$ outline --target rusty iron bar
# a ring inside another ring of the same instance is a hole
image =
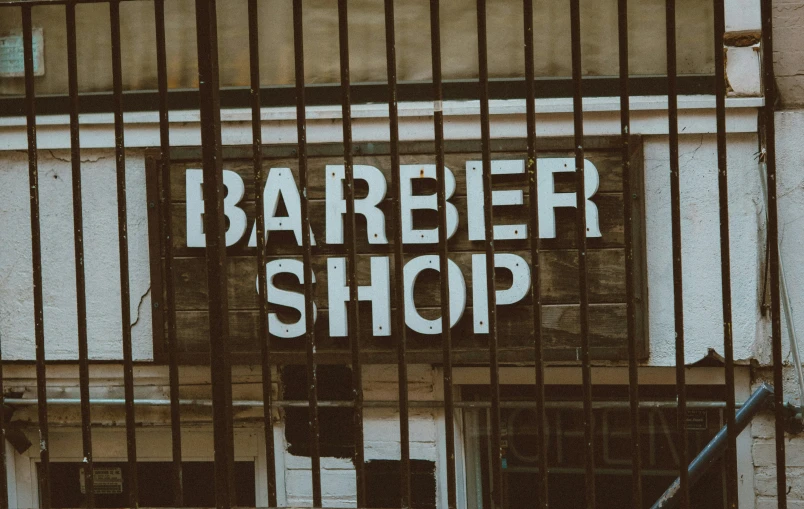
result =
[[[124,392],[126,404],[125,424],[126,428],[128,501],[130,509],[136,509],[138,505],[138,487],[136,437],[136,425],[134,401],[134,384],[131,327],[127,211],[125,146],[122,89],[122,66],[120,20],[120,5],[117,0],[109,3],[110,14],[111,42],[114,107],[115,151],[118,215],[118,240],[120,267],[121,318],[122,334]]]
[[[76,6],[73,2],[65,5],[66,17],[68,85],[70,108],[70,131],[73,228],[75,265],[79,379],[79,389],[81,401],[81,416],[83,471],[86,487],[86,504],[89,509],[93,509],[95,503],[94,496],[94,475],[91,426],[91,412],[89,398],[89,373],[87,327],[86,286],[84,256],[82,182],[80,152],[78,76],[76,18]]]
[[[262,389],[264,403],[263,422],[266,451],[266,478],[269,506],[275,507],[277,503],[275,456],[272,415],[272,375],[270,357],[271,338],[268,322],[266,260],[265,219],[263,201],[264,179],[262,153],[262,136],[259,57],[259,12],[257,0],[248,0],[249,67],[250,71],[250,97],[252,121],[252,160],[254,175],[255,189],[257,260],[257,271],[258,275],[257,286],[259,305],[258,337],[261,351]]]
[[[306,344],[310,434],[313,506],[321,507],[322,502],[320,465],[321,461],[319,441],[320,437],[318,407],[317,371],[315,355],[316,343],[314,327],[311,255],[311,248],[308,187],[308,173],[306,123],[306,106],[304,78],[303,21],[302,0],[293,0],[293,16],[296,106],[298,146],[299,176],[302,197],[301,202],[303,258],[303,279],[305,302],[305,332]]]
[[[454,509],[457,505],[457,486],[455,456],[455,438],[454,425],[455,421],[450,304],[449,271],[449,238],[447,213],[443,104],[443,85],[441,52],[440,6],[439,0],[430,0],[430,19],[431,53],[433,84],[433,113],[437,190],[438,238],[439,278],[443,375],[445,442],[448,509]]]
[[[630,402],[614,400],[604,401],[593,401],[593,409],[630,410]],[[672,409],[677,408],[676,402],[671,400],[642,400],[639,405],[641,409]],[[544,402],[545,408],[554,408],[583,410],[583,402],[567,400],[559,401],[553,400]],[[724,401],[690,401],[687,408],[723,410],[726,406]],[[537,408],[537,402],[526,400],[501,401],[500,408]],[[491,408],[490,401],[471,401],[455,401],[454,406],[458,408],[479,409]],[[294,407],[304,407],[310,403],[305,400],[278,400],[274,399],[271,404],[273,408]],[[394,400],[368,400],[363,403],[365,407],[380,408],[397,408],[400,404]],[[432,400],[414,400],[409,402],[409,406],[419,408],[443,408],[444,401]],[[142,406],[162,407],[170,405],[170,399],[135,399],[135,405]],[[212,406],[212,401],[208,399],[180,399],[181,406],[204,408]],[[91,398],[92,404],[98,406],[125,406],[125,399]],[[354,402],[338,400],[319,401],[319,407],[338,408],[354,407]],[[48,404],[54,406],[63,406],[80,405],[80,398],[50,398]],[[233,407],[248,408],[256,408],[264,406],[263,400],[233,400]],[[5,397],[7,405],[38,405],[37,398],[13,398]],[[737,403],[736,407],[741,408],[745,403]]]
[[[488,317],[489,339],[489,364],[491,388],[491,404],[490,417],[491,421],[492,469],[492,504],[499,508],[503,506],[502,465],[500,398],[499,366],[497,324],[496,285],[493,207],[492,192],[493,187],[491,162],[489,104],[489,91],[486,0],[477,0],[478,51],[480,98],[480,116],[482,169],[485,239],[486,284],[489,310]]]
[[[535,79],[535,56],[533,26],[533,0],[523,0],[525,69],[526,93],[526,121],[527,151],[526,170],[529,184],[531,253],[531,294],[533,306],[535,397],[537,421],[536,428],[536,440],[538,453],[538,478],[537,482],[538,508],[547,509],[549,502],[547,455],[548,448],[547,425],[545,410],[544,346],[543,341],[541,283],[539,218],[537,185],[538,173],[536,144]]]
[[[777,97],[774,68],[773,37],[773,0],[761,0],[763,66],[762,67],[762,79],[765,101],[762,110],[764,129],[764,156],[767,169],[768,221],[767,244],[768,242],[771,304],[772,352],[774,387],[775,435],[776,459],[777,504],[779,509],[787,509],[787,490],[785,440],[785,430],[787,418],[784,402],[784,390],[780,290],[780,266],[779,249],[776,169],[775,109]]]
[[[31,6],[22,6],[23,43],[25,86],[26,120],[28,149],[31,228],[32,273],[34,312],[38,421],[40,445],[40,465],[38,470],[39,500],[42,509],[50,509],[51,505],[50,463],[46,365],[43,307],[41,239],[40,210],[36,124],[35,85],[32,40],[32,27]]]
[[[409,424],[409,397],[407,377],[407,334],[404,309],[405,304],[403,272],[404,264],[404,251],[402,231],[401,189],[400,166],[399,128],[395,39],[394,0],[384,0],[386,58],[387,69],[391,167],[393,217],[394,271],[393,309],[396,310],[394,327],[397,337],[397,355],[399,403],[400,445],[401,466],[400,471],[400,507],[406,509],[411,506],[411,470]]]
[[[632,496],[631,506],[635,508],[642,506],[642,477],[641,442],[639,404],[638,361],[637,356],[638,346],[636,328],[636,313],[638,306],[635,301],[634,282],[634,241],[632,231],[634,202],[636,198],[631,180],[630,109],[628,46],[628,0],[618,0],[619,69],[620,73],[620,96],[623,196],[626,295],[627,319],[629,399],[631,436]]]
[[[225,236],[226,228],[223,209],[224,188],[222,167],[218,55],[217,36],[216,0],[195,0],[198,57],[204,208],[204,225],[206,244],[206,261],[209,298],[210,362],[212,386],[216,508],[227,509],[236,505],[236,496],[234,488],[234,452],[231,371],[229,353],[229,318]]]
[[[671,214],[675,334],[676,386],[678,400],[677,429],[679,436],[679,444],[677,448],[679,463],[680,506],[684,509],[690,508],[689,482],[687,468],[688,460],[688,434],[686,424],[686,412],[687,404],[684,341],[682,249],[678,132],[676,20],[675,15],[676,0],[666,0],[666,33],[667,55],[669,156],[670,172]]]
[[[0,447],[0,509],[8,509],[9,505],[8,488],[6,463],[6,454],[5,447],[6,431],[5,412],[1,410],[5,409],[5,399],[3,379],[2,342],[2,338],[0,337],[0,438],[4,447]]]
[[[728,185],[726,125],[726,83],[724,55],[725,11],[723,0],[714,0],[714,43],[716,87],[716,115],[719,205],[720,221],[720,242],[724,355],[725,359],[725,384],[727,407],[725,413],[727,429],[727,445],[724,457],[726,469],[726,508],[737,509],[738,505],[737,436],[737,429],[735,425],[735,388],[732,322],[732,309]]]
[[[582,69],[580,11],[579,0],[570,0],[572,73],[573,83],[573,124],[576,173],[575,178],[576,200],[576,218],[579,284],[580,324],[582,386],[584,410],[585,472],[585,501],[587,509],[592,509],[596,506],[595,495],[595,477],[592,402],[592,388],[589,331],[589,303],[588,288],[586,207],[585,190],[584,151]]]
[[[354,427],[353,431],[355,447],[353,457],[356,476],[356,500],[358,508],[366,505],[366,480],[364,455],[362,366],[360,356],[360,328],[357,271],[357,256],[355,214],[355,196],[352,133],[348,20],[347,0],[338,0],[339,43],[340,57],[340,69],[342,100],[342,124],[343,132],[346,215],[345,241],[347,256],[347,270],[349,294],[347,327],[351,353],[352,377],[354,408]]]
[[[169,392],[171,403],[171,440],[172,454],[171,483],[173,495],[173,502],[176,507],[183,507],[182,447],[179,383],[178,350],[175,309],[175,280],[173,262],[172,216],[170,206],[172,202],[171,190],[169,122],[168,115],[169,108],[168,97],[165,20],[165,0],[154,0],[155,31],[157,66],[157,83],[159,96],[160,164],[161,176],[160,209],[164,266],[165,310],[167,318],[166,345],[168,361]]]

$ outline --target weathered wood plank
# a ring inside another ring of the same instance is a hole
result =
[[[578,302],[577,251],[549,251],[540,253],[542,303],[549,304]],[[624,251],[619,249],[589,251],[589,264],[590,301],[596,303],[623,303],[625,296],[624,267]],[[201,310],[207,307],[208,299],[205,260],[201,258],[181,258],[175,260],[177,283],[176,305],[178,310]],[[228,296],[230,309],[258,309],[255,281],[257,276],[256,260],[252,257],[233,257],[228,259]],[[415,303],[422,307],[437,307],[439,303],[439,274],[435,271],[424,271],[418,279],[414,292]],[[314,299],[320,310],[329,308],[327,292],[328,285],[327,262],[329,256],[313,259],[313,269],[316,279],[314,286]],[[466,286],[467,304],[471,305],[473,285],[472,276],[471,253],[454,253],[450,257],[462,271]],[[371,281],[370,255],[358,255],[357,275],[358,285],[369,285]],[[303,293],[303,287],[293,275],[284,274],[276,276],[275,283],[281,289]],[[501,268],[497,273],[497,289],[502,290],[512,287],[511,272]],[[527,265],[531,264],[531,254],[525,251],[517,251]],[[530,304],[529,295],[519,305]],[[389,265],[393,282],[393,261]],[[407,255],[406,260],[412,259],[416,255]]]
[[[590,342],[594,349],[617,349],[623,346],[626,334],[625,319],[625,304],[595,304],[590,306]],[[544,306],[544,337],[546,350],[573,350],[580,346],[578,306],[574,305]],[[532,319],[532,307],[522,306],[514,309],[500,308],[498,339],[502,348],[516,348],[527,349],[533,343],[533,330],[521,325]],[[179,342],[184,352],[190,354],[202,354],[206,352],[209,344],[208,315],[207,311],[178,311],[177,324]],[[230,315],[230,336],[232,353],[246,354],[258,351],[257,337],[258,315],[257,311],[232,311]],[[473,350],[487,353],[487,335],[475,335],[471,330],[471,321],[465,316],[453,329],[455,350]],[[317,350],[319,355],[348,351],[348,338],[331,338],[328,334],[328,318],[326,310],[321,310],[316,325]],[[413,350],[441,352],[440,336],[425,336],[408,330],[409,348]],[[394,336],[382,337],[363,336],[361,349],[367,352],[392,352],[395,348]],[[276,352],[304,352],[304,337],[288,339],[277,339],[271,343]],[[370,317],[361,313],[361,327],[370,327]]]

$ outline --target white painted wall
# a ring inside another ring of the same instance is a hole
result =
[[[687,361],[699,360],[712,347],[722,353],[717,190],[713,98],[691,96],[680,101],[682,200]],[[728,116],[734,322],[735,358],[756,358],[765,363],[769,357],[765,325],[759,314],[759,290],[764,253],[762,203],[756,157],[756,99],[730,99]],[[83,150],[85,238],[90,356],[97,359],[121,359],[116,206],[112,127],[107,116],[95,115],[84,118],[82,146],[101,147]],[[76,330],[69,151],[64,117],[42,118],[39,134],[40,160],[46,339],[48,359],[76,359]],[[5,149],[0,152],[0,209],[4,219],[0,226],[0,238],[14,240],[3,244],[0,259],[0,323],[5,359],[33,359],[34,351],[27,174],[24,119],[3,119],[0,128]],[[661,99],[633,98],[634,112],[633,134],[644,134],[647,228],[651,365],[674,365],[674,348],[670,238],[669,175],[665,114]],[[142,150],[130,149],[127,158],[132,305],[132,317],[140,317],[134,329],[135,359],[146,360],[152,358],[146,208]],[[616,99],[585,100],[586,134],[614,136],[620,131]],[[445,104],[447,138],[470,139],[479,137],[476,101]],[[524,135],[524,106],[521,101],[494,101],[492,112],[492,137],[512,137]],[[571,104],[564,99],[538,102],[540,135],[571,135]],[[355,139],[361,141],[386,139],[385,108],[371,105],[355,107]],[[417,103],[402,106],[402,139],[432,139],[432,120],[425,115],[429,106]],[[308,129],[311,142],[339,141],[341,136],[337,108],[314,108]],[[152,114],[128,115],[127,145],[137,147],[158,144],[157,125]],[[265,138],[270,144],[295,142],[286,131],[294,124],[291,111],[280,109],[263,111]],[[242,111],[224,112],[223,142],[233,144],[250,144],[250,127]],[[198,124],[192,112],[172,115],[171,137],[174,144],[198,145]]]

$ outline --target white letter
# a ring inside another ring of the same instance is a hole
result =
[[[185,179],[186,187],[185,191],[186,199],[186,235],[187,247],[205,247],[205,239],[203,225],[203,218],[204,204],[202,188],[203,174],[203,170],[193,169],[187,169],[185,175]]]
[[[203,225],[204,202],[202,189],[203,177],[203,171],[196,169],[188,169],[185,174],[186,190],[187,247],[206,247]],[[228,191],[223,202],[225,215],[229,220],[229,226],[225,235],[226,246],[231,246],[238,242],[245,232],[247,219],[244,211],[237,205],[244,196],[245,189],[243,180],[237,173],[227,170],[223,170],[223,183]]]
[[[271,168],[266,179],[263,196],[263,202],[266,232],[265,237],[267,242],[269,231],[293,231],[298,245],[302,246],[301,227],[301,202],[297,186],[289,168]],[[277,217],[276,213],[280,196],[284,202],[288,215]],[[256,221],[249,240],[248,247],[256,247]],[[311,245],[315,245],[315,240],[311,228],[310,235]]]
[[[540,238],[556,238],[556,232],[555,209],[561,207],[576,207],[576,192],[556,193],[554,183],[554,173],[563,172],[575,172],[575,160],[571,158],[546,158],[537,160],[537,179],[539,215],[539,230]],[[586,202],[587,237],[601,237],[597,205],[589,199],[595,195],[599,187],[599,173],[592,162],[585,160],[584,165],[584,187]]]
[[[425,209],[437,210],[437,194],[425,195],[413,195],[412,180],[416,178],[436,179],[436,165],[400,165],[400,174],[403,244],[438,244],[438,228],[426,229],[414,229],[412,210]],[[458,215],[456,207],[451,203],[447,201],[446,205],[447,219],[447,238],[451,238],[457,230],[458,224]],[[449,169],[445,167],[445,191],[446,199],[449,200],[455,192],[456,186],[454,175]]]
[[[439,271],[439,257],[435,255],[427,255],[414,258],[405,265],[403,272],[404,283],[405,319],[406,325],[416,332],[423,334],[440,334],[442,330],[442,318],[430,320],[424,319],[417,311],[414,300],[414,292],[416,280],[422,271],[428,269]],[[466,290],[464,278],[458,266],[452,260],[448,260],[448,283],[450,291],[450,310],[449,315],[450,327],[454,326],[461,318],[465,309],[466,299]]]
[[[468,232],[469,240],[475,241],[485,240],[484,192],[482,174],[483,170],[482,161],[466,161],[467,208]],[[516,239],[527,239],[527,224],[516,224],[514,225],[493,225],[493,235],[495,240]],[[522,190],[492,190],[492,197],[491,201],[493,206],[524,205],[524,195]],[[501,174],[519,174],[524,173],[525,167],[524,160],[496,160],[491,162],[491,171],[492,175]]]
[[[391,315],[390,302],[390,266],[388,257],[371,257],[371,285],[358,287],[358,301],[371,301],[373,336],[389,336]],[[344,337],[348,335],[348,324],[346,304],[349,300],[349,290],[346,279],[346,258],[330,258],[327,260],[328,270],[329,331],[331,337]]]
[[[529,266],[523,258],[515,254],[509,253],[494,253],[495,267],[508,269],[513,274],[513,284],[508,290],[496,290],[496,302],[498,306],[513,304],[522,300],[527,294],[530,288],[531,278]],[[489,306],[488,299],[486,260],[486,254],[472,254],[473,309],[474,329],[475,333],[485,334],[489,332],[488,319],[488,310]]]
[[[368,244],[387,244],[384,213],[377,207],[386,196],[387,184],[384,176],[380,170],[372,166],[364,165],[353,165],[354,178],[366,181],[368,185],[368,194],[363,199],[354,199],[354,206],[355,214],[360,214],[366,217]],[[343,244],[344,240],[343,216],[346,212],[346,202],[344,198],[343,185],[345,178],[345,167],[341,165],[326,165],[326,244]]]
[[[295,275],[302,285],[304,281],[303,263],[299,260],[289,259],[279,259],[266,263],[266,273],[269,303],[285,306],[296,309],[300,314],[299,320],[291,324],[286,324],[279,319],[275,313],[269,313],[268,320],[270,333],[282,338],[293,338],[303,335],[306,331],[306,325],[305,298],[303,293],[287,291],[274,286],[273,279],[278,273],[289,273]],[[317,307],[313,301],[313,322],[317,317]],[[315,274],[311,272],[311,280],[315,284]],[[259,288],[259,280],[257,280],[257,288]]]

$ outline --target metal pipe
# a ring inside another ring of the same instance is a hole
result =
[[[618,39],[620,82],[620,106],[621,126],[623,205],[625,257],[625,278],[627,317],[628,368],[631,438],[632,495],[631,507],[642,507],[642,469],[639,403],[638,362],[638,343],[636,327],[637,319],[636,314],[639,306],[635,299],[633,220],[636,195],[632,189],[630,133],[630,109],[628,39],[628,0],[618,0]]]
[[[580,326],[580,349],[584,410],[585,496],[585,508],[590,509],[596,508],[595,467],[595,455],[593,435],[591,359],[590,354],[588,277],[586,204],[585,193],[585,172],[583,106],[581,28],[580,0],[570,0],[572,77],[573,81],[573,129],[575,150],[576,234],[576,245],[578,257],[578,275]]]
[[[26,118],[28,145],[30,218],[31,236],[32,276],[35,342],[37,397],[40,446],[39,494],[41,509],[50,509],[51,503],[48,414],[47,387],[43,307],[41,236],[37,141],[36,130],[36,103],[32,40],[32,15],[30,6],[23,6],[22,12]]]
[[[66,15],[68,90],[70,109],[70,156],[71,164],[73,228],[76,288],[76,299],[79,381],[79,388],[82,402],[81,409],[82,431],[83,475],[86,486],[86,506],[90,509],[94,509],[94,473],[92,451],[91,418],[89,399],[88,329],[87,314],[83,224],[82,177],[80,151],[78,77],[76,5],[68,2],[65,9]]]
[[[678,113],[677,68],[676,0],[666,0],[666,39],[668,95],[668,142],[670,174],[671,226],[674,322],[675,340],[676,380],[678,407],[676,424],[679,435],[678,453],[681,505],[682,509],[689,509],[689,485],[686,471],[688,448],[688,436],[685,417],[687,408],[684,316],[683,295],[682,241],[681,222]]]
[[[583,401],[548,401],[544,403],[545,408],[583,410]],[[592,409],[630,409],[630,401],[596,401],[592,403]],[[639,409],[674,409],[678,407],[675,401],[639,401]],[[719,401],[688,402],[687,407],[693,409],[726,409],[726,403]],[[125,406],[126,399],[120,398],[90,398],[90,404],[97,406]],[[141,398],[133,400],[134,406],[151,406],[158,407],[171,405],[171,399],[155,399]],[[454,401],[455,408],[478,409],[491,408],[491,401]],[[309,402],[302,400],[273,400],[270,405],[274,408],[297,407],[307,407]],[[538,403],[534,401],[500,401],[500,408],[537,408]],[[363,402],[364,407],[383,408],[397,408],[400,402],[393,400],[372,400]],[[212,399],[182,399],[177,402],[182,406],[193,407],[212,407]],[[443,408],[444,402],[437,400],[415,401],[408,401],[408,406],[420,408]],[[4,403],[9,406],[38,405],[38,398],[6,398]],[[62,406],[80,405],[80,398],[48,398],[47,405]],[[319,401],[317,406],[332,408],[347,408],[355,406],[353,401]],[[232,407],[263,408],[263,400],[232,400]],[[736,407],[741,408],[746,403],[737,403]]]
[[[126,170],[123,107],[123,98],[120,5],[118,1],[112,1],[109,6],[110,12],[110,21],[114,106],[115,154],[118,215],[118,245],[120,265],[121,325],[123,360],[123,372],[126,407],[126,438],[128,471],[126,475],[128,484],[128,501],[130,509],[136,509],[138,505],[138,485],[136,435],[135,423],[133,361],[130,307],[129,264],[127,218]]]
[[[170,168],[169,111],[168,95],[165,16],[165,0],[154,0],[154,15],[157,69],[157,84],[159,97],[160,165],[161,182],[160,197],[160,225],[162,232],[164,294],[167,332],[165,337],[168,361],[168,370],[170,398],[177,402],[179,398],[179,376],[176,319],[174,263],[173,251],[172,216],[170,208],[172,201]],[[174,403],[171,407],[171,445],[172,449],[171,482],[173,494],[173,504],[177,507],[183,507],[182,452],[180,404]]]
[[[768,226],[767,241],[769,245],[769,262],[771,303],[772,353],[774,387],[778,388],[774,395],[777,497],[778,509],[787,509],[787,484],[786,475],[785,432],[786,418],[783,406],[783,373],[780,286],[780,257],[778,237],[778,222],[775,143],[775,112],[776,86],[773,62],[774,58],[773,47],[773,0],[761,0],[762,36],[762,50],[763,54],[762,79],[765,102],[762,112],[765,132],[765,159],[767,166],[767,194],[768,198],[767,217]]]
[[[692,461],[687,468],[689,486],[693,485],[703,476],[706,471],[726,450],[728,446],[729,426],[727,425],[720,430],[717,434]],[[749,398],[736,414],[734,422],[734,436],[738,435],[764,407],[770,396],[774,394],[774,388],[764,382]],[[678,477],[657,501],[653,504],[652,509],[671,509],[677,506],[681,492],[680,487],[680,479]]]
[[[526,99],[527,154],[526,167],[529,184],[530,225],[531,271],[531,292],[533,311],[535,400],[536,404],[536,434],[538,470],[537,507],[547,509],[549,504],[547,454],[549,448],[545,407],[545,382],[544,339],[542,319],[541,272],[540,259],[539,206],[537,183],[536,119],[535,102],[535,57],[533,0],[524,0],[523,4]]]
[[[209,311],[209,330],[211,385],[213,405],[213,425],[215,472],[215,501],[217,509],[227,509],[237,505],[234,487],[234,442],[232,426],[232,380],[229,353],[229,314],[227,264],[225,238],[226,227],[223,210],[225,188],[223,183],[222,162],[216,0],[195,0],[201,132],[202,169],[203,173],[204,222]]]

